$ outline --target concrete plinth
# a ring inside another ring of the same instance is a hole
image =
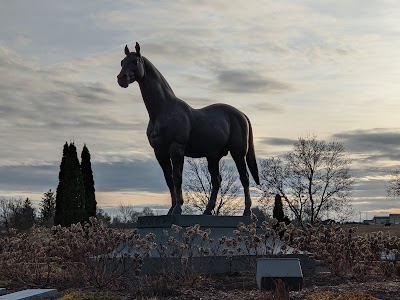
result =
[[[258,285],[261,290],[274,290],[276,287],[277,281],[280,280],[284,283],[287,290],[295,291],[299,291],[302,289],[303,279],[303,275],[301,266],[299,258],[261,258],[257,260],[257,264],[256,279]]]
[[[188,227],[193,226],[197,224],[204,228],[237,228],[240,223],[251,224],[251,217],[247,216],[221,216],[199,215],[164,215],[160,216],[143,216],[138,218],[137,228],[141,229],[148,228],[170,228],[174,224],[183,227]],[[261,223],[262,219],[258,222]]]
[[[40,300],[48,298],[57,296],[58,294],[57,290],[53,289],[26,289],[28,290],[23,290],[21,291],[0,296],[0,300]]]
[[[194,269],[205,274],[210,274],[232,272],[241,272],[255,271],[256,267],[256,259],[263,257],[274,257],[277,255],[287,257],[295,257],[300,259],[304,274],[310,275],[314,273],[315,269],[315,262],[301,253],[293,254],[293,248],[285,246],[281,240],[270,238],[261,244],[258,249],[249,249],[243,240],[234,247],[229,247],[225,244],[219,244],[219,238],[231,238],[237,236],[234,232],[241,223],[248,224],[252,222],[250,217],[235,216],[175,215],[167,215],[165,216],[153,216],[139,217],[138,222],[138,228],[139,234],[143,237],[151,233],[155,235],[154,243],[158,246],[152,250],[150,258],[145,258],[141,270],[142,274],[157,274],[161,269],[178,270],[182,267],[181,257],[188,258]],[[180,255],[173,254],[178,243],[169,243],[170,239],[177,241],[182,242],[182,234],[189,227],[196,225],[197,223],[203,231],[209,229],[210,233],[207,239],[203,240],[198,236],[193,239],[189,243],[198,247],[194,247]],[[118,255],[122,256],[127,253],[133,256],[138,249],[126,248],[121,247],[118,251]],[[196,250],[200,247],[210,249],[210,255],[205,255],[200,253]],[[177,225],[182,227],[181,232],[177,233],[170,226]],[[135,264],[127,261],[124,264],[125,268],[129,268]],[[261,234],[264,232],[261,228],[257,228],[257,234]],[[225,248],[231,252],[221,251]],[[215,241],[210,243],[210,239]],[[162,252],[159,248],[163,248]],[[240,252],[237,248],[241,248]]]
[[[236,237],[234,231],[238,229],[240,222],[247,225],[252,223],[251,217],[245,216],[219,216],[197,215],[166,215],[164,216],[151,216],[139,217],[137,227],[142,237],[151,233],[156,236],[155,242],[159,245],[167,245],[169,237],[172,237],[177,240],[182,241],[182,233],[189,227],[199,225],[202,230],[210,230],[210,233],[205,241],[198,235],[190,243],[196,244],[215,250],[218,246],[221,253],[223,248],[228,248],[224,245],[220,246],[218,242],[220,238],[229,238]],[[294,250],[290,247],[281,247],[285,244],[281,240],[271,238],[256,251],[251,249],[246,253],[234,251],[233,255],[241,255],[245,254],[249,255],[272,254],[291,254]],[[175,232],[170,226],[175,225],[182,227],[181,232]],[[248,249],[243,240],[237,248]],[[152,257],[160,257],[159,252],[156,250],[152,252]],[[257,234],[262,234],[263,230],[257,227]],[[200,256],[196,253],[192,253],[193,257]],[[209,239],[214,240],[214,243],[209,243]],[[258,225],[261,225],[261,219]]]

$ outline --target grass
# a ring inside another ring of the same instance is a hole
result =
[[[120,297],[108,294],[102,293],[89,293],[73,292],[75,293],[70,293],[65,295],[60,298],[57,299],[59,300],[118,300],[121,298]]]
[[[361,236],[365,236],[369,233],[383,231],[381,232],[385,233],[389,232],[391,235],[400,237],[400,225],[398,224],[389,226],[379,225],[375,225],[355,224],[344,224],[340,226],[346,230],[347,230],[354,227],[358,227],[357,234]]]
[[[326,291],[327,292],[322,292],[314,293],[306,297],[307,300],[381,300],[368,294],[355,292],[343,292],[345,291],[340,292]]]

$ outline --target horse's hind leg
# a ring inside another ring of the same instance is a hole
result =
[[[208,158],[207,157],[208,165],[208,169],[210,173],[211,176],[212,190],[210,198],[205,210],[203,213],[205,215],[210,215],[212,214],[212,210],[214,209],[216,205],[216,201],[218,193],[221,183],[221,177],[219,167],[219,163],[220,159]]]
[[[172,164],[172,174],[175,191],[176,199],[175,207],[173,209],[172,214],[181,214],[182,210],[181,206],[183,205],[182,184],[182,176],[184,160],[184,145],[179,144],[174,142],[170,147],[169,151]]]
[[[240,179],[244,189],[245,203],[245,209],[243,215],[246,216],[250,216],[251,214],[251,201],[249,189],[249,176],[247,170],[245,156],[236,154],[235,153],[231,153],[232,156],[234,160],[240,176]]]
[[[163,171],[165,179],[171,195],[171,207],[168,212],[168,214],[172,214],[173,208],[175,207],[176,203],[176,196],[174,187],[172,171],[172,167],[170,157],[168,151],[167,153],[158,151],[155,151],[155,155]]]

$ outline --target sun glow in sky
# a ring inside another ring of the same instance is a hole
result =
[[[352,167],[356,180],[352,201],[356,210],[373,215],[400,211],[400,199],[386,197],[385,186],[389,174],[400,165],[400,24],[400,3],[396,1],[174,1],[87,1],[17,0],[3,2],[0,14],[0,197],[30,197],[37,203],[48,189],[56,190],[63,145],[66,141],[75,141],[79,154],[85,142],[91,152],[98,206],[110,207],[125,203],[141,206],[169,204],[167,188],[146,136],[148,116],[136,83],[122,90],[116,82],[125,43],[133,49],[136,40],[140,43],[142,52],[164,75],[177,96],[196,108],[217,102],[225,102],[238,108],[247,114],[253,123],[257,159],[285,154],[299,137],[315,134],[320,139],[342,142],[353,161]]]

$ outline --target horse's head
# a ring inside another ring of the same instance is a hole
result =
[[[144,62],[142,57],[140,53],[140,46],[137,42],[135,48],[137,52],[131,52],[127,46],[125,48],[125,53],[126,57],[121,61],[121,70],[117,77],[118,83],[121,87],[126,88],[130,85],[129,84],[134,82],[135,80],[138,81],[143,78],[144,74]]]

